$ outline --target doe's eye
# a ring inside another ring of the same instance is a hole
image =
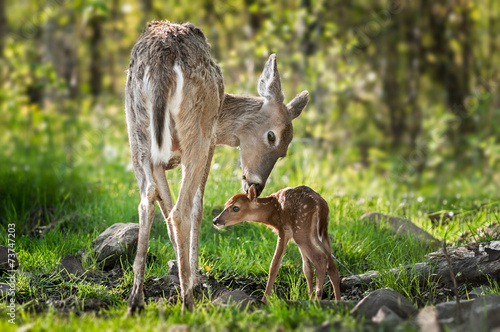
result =
[[[269,131],[267,134],[268,141],[271,143],[274,143],[276,141],[276,137],[274,132],[273,131]]]
[[[239,207],[235,206],[234,206],[232,210],[235,212],[238,212],[240,210]]]

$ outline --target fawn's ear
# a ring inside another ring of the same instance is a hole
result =
[[[292,120],[299,116],[307,104],[309,99],[309,95],[308,91],[305,90],[299,94],[297,94],[293,100],[289,102],[286,106],[287,111],[289,115]]]
[[[282,92],[280,76],[278,71],[275,54],[271,54],[260,77],[258,85],[258,92],[260,96],[278,103],[282,103],[284,99],[283,92]]]
[[[249,189],[247,196],[248,198],[251,202],[255,201],[257,197],[257,193],[254,185],[252,185]]]

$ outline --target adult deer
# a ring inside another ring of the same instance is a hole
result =
[[[310,296],[313,294],[313,264],[316,271],[316,288],[315,295],[317,299],[321,299],[323,291],[323,282],[327,271],[333,287],[336,301],[340,300],[340,282],[338,270],[333,258],[328,232],[328,222],[329,208],[327,202],[317,193],[308,187],[302,186],[283,189],[265,198],[257,198],[257,193],[253,186],[249,190],[247,195],[243,194],[236,195],[228,200],[223,211],[213,221],[214,227],[221,228],[239,223],[246,220],[262,223],[272,228],[278,235],[278,242],[270,267],[268,280],[262,301],[267,302],[266,298],[271,294],[273,285],[278,272],[288,241],[293,239],[299,248],[303,262],[303,271],[305,275]]]
[[[143,288],[146,256],[156,200],[165,218],[170,239],[174,246],[178,263],[183,307],[192,310],[194,306],[193,287],[199,282],[198,267],[198,247],[203,205],[203,195],[216,143],[241,148],[242,186],[245,191],[253,184],[257,189],[257,194],[261,193],[268,177],[278,158],[285,156],[293,135],[292,119],[298,117],[308,101],[308,91],[302,92],[285,106],[275,55],[270,55],[258,84],[258,91],[261,97],[255,97],[225,94],[221,70],[211,58],[209,52],[210,47],[200,29],[189,23],[152,22],[139,38],[132,51],[125,92],[125,108],[133,167],[139,185],[141,200],[138,208],[140,228],[137,251],[134,263],[134,284],[130,294],[127,313],[131,314],[144,307]],[[174,207],[165,172],[182,164],[182,180],[178,198]]]

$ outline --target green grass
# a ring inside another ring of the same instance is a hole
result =
[[[180,304],[149,304],[145,313],[132,318],[124,318],[127,297],[133,282],[131,259],[122,261],[124,276],[112,285],[90,279],[68,279],[54,271],[63,257],[89,245],[97,235],[116,222],[138,222],[137,206],[139,197],[136,181],[128,165],[128,149],[123,122],[116,122],[112,113],[114,131],[104,136],[94,136],[89,123],[97,123],[91,117],[72,131],[58,131],[61,119],[50,118],[34,120],[49,124],[39,132],[23,134],[23,128],[33,126],[13,119],[14,146],[4,152],[6,162],[0,170],[0,241],[6,244],[7,225],[14,223],[16,227],[16,249],[20,263],[16,281],[17,325],[30,327],[30,331],[88,330],[163,330],[175,324],[188,324],[196,330],[266,330],[312,329],[326,321],[339,328],[350,330],[369,329],[367,325],[350,317],[347,309],[335,308],[324,309],[314,304],[289,308],[283,300],[307,300],[305,280],[299,251],[293,243],[289,243],[275,286],[275,295],[269,306],[256,310],[242,311],[232,308],[216,308],[207,300],[198,303],[196,312],[181,315]],[[432,178],[424,178],[418,187],[413,187],[411,182],[398,182],[385,171],[381,172],[374,167],[361,169],[342,164],[342,153],[316,148],[315,143],[296,139],[290,147],[288,156],[277,163],[263,195],[274,192],[286,186],[307,185],[321,193],[330,205],[330,231],[334,253],[354,274],[375,270],[382,271],[423,261],[427,251],[415,239],[395,237],[386,229],[377,229],[359,217],[367,212],[374,211],[408,218],[439,239],[452,243],[465,231],[471,232],[471,240],[488,240],[477,236],[477,228],[499,222],[498,197],[492,194],[491,186],[481,183],[480,177],[459,175],[442,186],[431,186]],[[223,205],[228,198],[241,191],[237,149],[217,148],[204,198],[204,214],[200,242],[200,267],[221,282],[227,282],[235,277],[246,278],[264,287],[277,239],[269,228],[255,223],[244,223],[219,231],[212,227],[212,210]],[[169,260],[175,257],[164,223],[158,217],[152,228],[149,251],[156,259],[155,263],[147,263],[145,278],[167,274]],[[393,287],[415,303],[430,302],[438,296],[436,286],[430,283],[422,284],[405,275],[382,274],[382,279],[373,287]],[[47,217],[53,220],[64,218],[70,220],[39,238],[29,237],[31,215],[42,207],[50,207],[54,216]],[[452,211],[456,214],[451,222],[433,227],[427,215],[428,211]],[[44,301],[55,296],[61,300],[73,299],[76,310],[62,313]],[[181,175],[180,169],[167,173],[174,199],[177,194]],[[93,298],[102,301],[107,306],[97,313],[81,312]],[[0,329],[7,331],[16,328],[1,318]],[[83,263],[86,269],[95,269],[95,262],[89,259]],[[497,281],[491,280],[491,292],[500,293]],[[7,317],[7,308],[4,302],[0,307],[0,316]],[[60,148],[72,137],[71,149]],[[331,286],[327,284],[325,290],[332,297]],[[257,290],[251,295],[261,297],[262,291]],[[341,275],[346,276],[348,272],[340,268]],[[424,293],[432,294],[422,300]]]

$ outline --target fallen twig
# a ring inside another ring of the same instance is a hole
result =
[[[498,275],[500,272],[500,241],[491,241],[482,243],[468,244],[467,246],[455,248],[447,248],[447,252],[450,260],[453,271],[461,273],[459,281],[478,281],[483,279],[488,275]],[[402,268],[395,268],[382,272],[374,271],[354,276],[350,276],[342,278],[341,283],[341,288],[347,289],[369,285],[371,282],[382,279],[382,274],[392,274],[396,276],[403,274],[420,281],[423,283],[431,281],[448,282],[452,282],[449,270],[449,265],[443,254],[440,251],[427,256],[432,258],[426,262],[412,264]]]

